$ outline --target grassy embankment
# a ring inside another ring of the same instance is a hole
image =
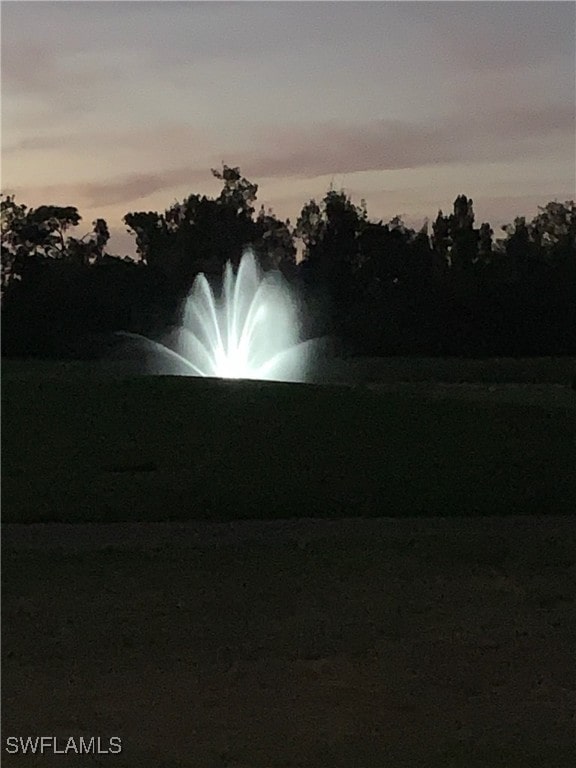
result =
[[[180,377],[143,377],[121,378],[87,375],[81,364],[5,364],[3,375],[3,522],[58,520],[77,521],[257,518],[321,516],[560,514],[576,511],[576,399],[563,390],[560,400],[540,398],[538,403],[495,397],[481,400],[431,396],[425,383],[410,391],[382,391],[349,387],[199,380]],[[490,362],[476,362],[476,381],[567,381],[573,361],[497,362],[490,380]],[[390,362],[395,380],[425,380],[426,362]],[[473,380],[468,361],[441,362],[441,381]]]

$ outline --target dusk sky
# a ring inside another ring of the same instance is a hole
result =
[[[135,253],[121,218],[127,211],[162,210],[191,193],[216,194],[221,187],[209,171],[223,163],[239,166],[246,177],[259,184],[258,201],[294,223],[302,205],[314,196],[319,201],[330,185],[345,189],[358,204],[365,197],[371,218],[388,220],[401,213],[412,227],[450,207],[458,193],[473,197],[477,222],[507,223],[517,215],[536,216],[538,205],[575,198],[576,5],[571,2],[91,2],[21,2],[2,2],[2,190],[30,206],[56,204],[77,206],[83,218],[80,236],[97,216],[107,220],[113,235],[111,253]]]

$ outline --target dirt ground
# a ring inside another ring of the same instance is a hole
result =
[[[3,766],[109,766],[143,768],[414,768],[572,768],[576,763],[575,717],[576,693],[576,528],[572,519],[543,518],[298,521],[176,524],[3,526]],[[98,758],[7,755],[4,747],[7,736],[120,737],[123,752]]]

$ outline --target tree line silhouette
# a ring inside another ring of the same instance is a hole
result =
[[[193,194],[162,212],[127,212],[123,220],[136,241],[137,259],[113,256],[106,251],[110,235],[106,221],[97,218],[90,233],[78,239],[67,232],[82,221],[77,208],[45,205],[30,210],[8,195],[1,198],[2,244],[2,354],[8,356],[78,357],[99,354],[103,338],[120,329],[155,337],[176,321],[179,308],[199,271],[217,282],[228,259],[237,266],[244,248],[251,245],[263,270],[280,269],[303,303],[303,337],[335,334],[351,354],[450,356],[454,357],[576,355],[576,207],[574,202],[548,202],[530,223],[522,216],[503,228],[506,239],[496,240],[489,222],[476,227],[472,199],[459,194],[449,215],[439,211],[429,233],[428,221],[418,232],[406,226],[399,216],[386,223],[369,219],[365,201],[356,206],[344,191],[329,190],[319,204],[314,199],[304,205],[295,225],[278,219],[271,210],[255,210],[258,186],[242,176],[239,168],[226,166],[211,173],[223,183],[218,197]],[[296,239],[303,243],[303,259],[297,264]]]

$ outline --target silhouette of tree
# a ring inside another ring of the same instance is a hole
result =
[[[531,238],[544,256],[545,261],[552,263],[558,260],[563,260],[574,254],[576,247],[576,206],[573,200],[563,204],[555,201],[539,208],[540,213],[532,220],[529,228]]]
[[[427,221],[419,231],[411,230],[398,215],[387,223],[370,220],[364,200],[358,207],[344,191],[330,188],[319,204],[313,199],[303,206],[295,228],[268,209],[254,210],[258,186],[242,176],[239,168],[226,166],[211,172],[223,185],[215,199],[194,193],[161,212],[128,212],[123,220],[135,237],[139,261],[124,261],[106,253],[110,235],[105,219],[98,218],[84,237],[71,236],[70,230],[82,221],[75,207],[43,205],[31,210],[8,196],[1,196],[3,354],[80,354],[89,347],[84,339],[122,328],[152,334],[174,321],[178,302],[188,291],[199,270],[219,280],[226,260],[237,264],[245,247],[252,246],[263,269],[279,269],[300,288],[307,311],[304,326],[308,335],[336,332],[350,350],[372,354],[508,355],[576,354],[576,207],[573,201],[547,203],[530,222],[520,216],[504,228],[506,239],[493,242],[494,233],[488,221],[475,228],[473,202],[465,195],[458,195],[448,216],[439,211],[429,238]],[[304,242],[304,261],[296,266],[295,235]]]
[[[506,253],[518,271],[524,273],[529,262],[535,254],[535,250],[530,235],[529,229],[526,223],[526,219],[523,217],[516,217],[513,226],[508,225],[505,229],[508,235],[505,245]]]
[[[296,248],[291,227],[290,220],[282,221],[276,218],[271,209],[266,212],[262,205],[256,220],[257,239],[253,244],[261,265],[265,270],[278,269],[288,277],[293,277],[296,264]]]
[[[482,223],[480,227],[478,238],[478,253],[480,261],[484,264],[488,264],[492,262],[493,246],[493,239],[494,232],[489,223]]]
[[[312,261],[316,260],[333,263],[346,263],[353,268],[358,266],[358,238],[363,228],[367,223],[367,213],[364,200],[359,207],[355,205],[343,190],[337,191],[330,189],[319,206],[315,200],[310,200],[302,209],[296,224],[295,235],[303,240],[305,247],[304,258]]]
[[[72,238],[68,238],[66,245],[66,258],[74,262],[87,265],[88,264],[99,263],[106,259],[107,256],[105,248],[110,238],[110,235],[106,221],[99,218],[93,224],[93,231],[80,239]]]
[[[192,193],[181,202],[176,202],[162,214],[155,212],[127,213],[123,220],[135,235],[139,257],[149,266],[165,275],[172,295],[181,299],[189,290],[196,274],[202,271],[217,278],[221,275],[224,264],[230,260],[236,267],[246,246],[253,246],[264,267],[277,267],[281,264],[288,264],[295,259],[295,250],[289,224],[278,221],[270,210],[267,214],[262,211],[254,220],[254,208],[258,187],[241,175],[239,168],[223,165],[222,171],[212,169],[212,174],[224,183],[222,190],[216,199]]]
[[[255,211],[253,204],[257,198],[258,185],[250,182],[242,176],[239,167],[230,167],[224,164],[222,171],[215,169],[210,170],[214,176],[224,182],[222,190],[217,200],[225,207],[235,211],[238,216],[243,216],[250,220]]]
[[[318,256],[316,250],[322,241],[326,226],[322,210],[315,200],[310,200],[302,209],[296,223],[295,234],[303,241],[305,248],[303,255],[305,259],[312,260]]]
[[[64,207],[43,205],[35,209],[29,209],[24,205],[16,204],[12,195],[1,200],[2,218],[2,244],[3,288],[13,279],[21,279],[27,268],[32,268],[44,259],[60,259],[71,262],[88,264],[103,259],[110,235],[106,221],[100,218],[93,222],[93,230],[80,238],[66,236],[67,229],[77,226],[82,219],[76,207],[68,206]]]
[[[310,287],[324,285],[329,293],[333,305],[330,329],[337,332],[341,329],[354,299],[356,275],[362,262],[359,241],[362,231],[368,225],[366,208],[363,200],[360,207],[354,205],[344,190],[336,191],[331,188],[324,197],[320,205],[314,200],[310,200],[302,209],[295,228],[295,235],[304,241],[303,263],[299,266],[304,282]]]
[[[435,251],[443,262],[451,267],[451,251],[453,242],[450,230],[450,217],[444,216],[442,210],[439,210],[436,219],[432,225],[433,233],[432,239],[433,247]]]
[[[65,233],[71,226],[75,226],[82,220],[76,208],[43,205],[36,209],[29,209],[24,205],[15,203],[14,196],[3,196],[0,203],[1,215],[2,260],[3,271],[2,284],[3,291],[13,279],[22,279],[26,269],[32,268],[39,259],[54,258],[67,258],[69,255]]]
[[[474,228],[474,222],[473,201],[464,195],[459,195],[454,202],[452,215],[449,220],[449,231],[452,243],[450,255],[453,268],[463,271],[469,271],[477,256],[478,233]]]

